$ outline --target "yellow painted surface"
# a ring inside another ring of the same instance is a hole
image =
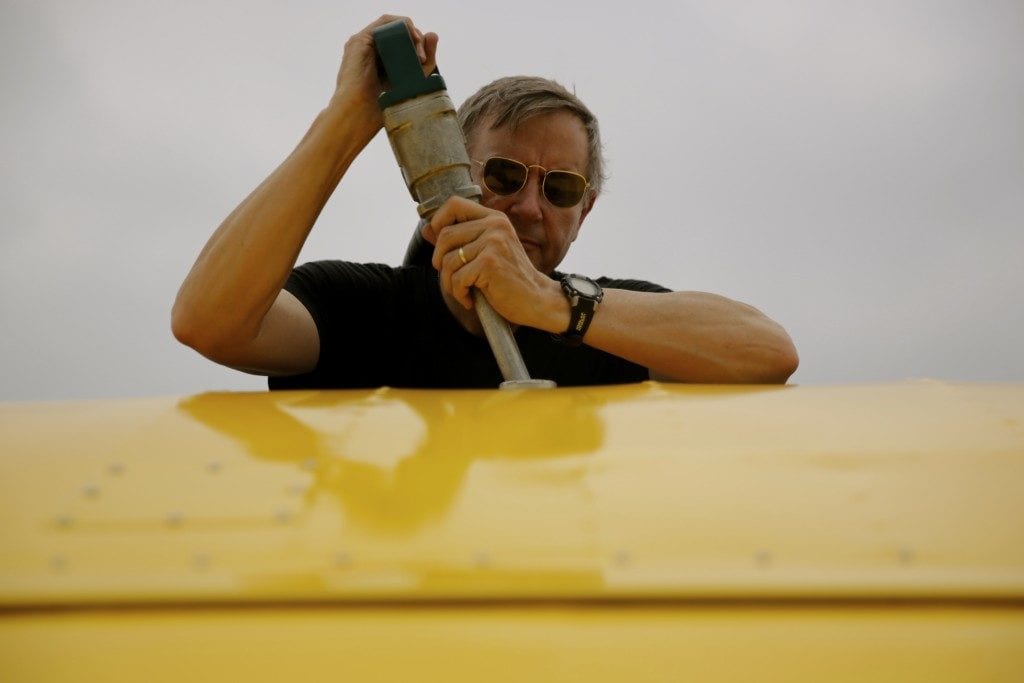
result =
[[[713,681],[744,675],[764,680],[869,680],[872,666],[892,680],[1024,680],[1024,385],[917,383],[829,387],[692,387],[655,384],[526,392],[401,390],[208,394],[179,398],[0,405],[0,680],[74,680],[74,663],[104,680],[140,680],[147,665],[169,680],[196,665],[222,681],[243,670],[251,680],[280,680],[279,667],[294,666],[300,681],[310,672],[434,674],[440,680],[522,680],[530,671],[563,681],[571,671],[595,680],[664,680],[666,670]],[[120,663],[117,674],[104,675],[112,656]]]
[[[5,604],[204,599],[208,600],[542,596],[877,595],[1024,596],[1024,387],[952,385],[917,382],[887,386],[751,388],[640,386],[525,392],[477,391],[397,391],[206,394],[190,398],[4,405],[0,411],[4,455],[0,464],[0,598]]]
[[[798,609],[790,608],[674,609],[643,607],[625,609],[570,607],[436,608],[326,610],[322,609],[152,611],[20,616],[0,621],[0,680],[24,682],[301,681],[436,681],[440,682],[607,681],[637,683],[675,681],[730,681],[844,683],[925,681],[959,683],[1014,682],[1022,680],[1022,613],[988,609]]]

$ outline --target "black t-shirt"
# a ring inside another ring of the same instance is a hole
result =
[[[269,378],[270,389],[399,387],[412,388],[495,388],[503,379],[487,340],[467,332],[452,316],[443,299],[436,270],[429,266],[392,267],[380,264],[358,264],[340,261],[320,261],[304,264],[293,271],[284,288],[304,303],[316,324],[320,341],[320,355],[316,369],[307,374]],[[588,346],[569,347],[545,331],[520,326],[514,335],[531,378],[552,379],[560,386],[612,384],[636,382],[649,378],[647,368]],[[653,292],[670,291],[657,285],[641,281],[598,278],[601,287]]]

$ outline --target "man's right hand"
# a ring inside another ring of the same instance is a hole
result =
[[[377,54],[372,31],[396,20],[403,20],[408,27],[418,56],[423,66],[425,75],[432,72],[436,65],[437,33],[422,33],[407,16],[383,15],[359,32],[350,37],[345,46],[342,62],[338,72],[335,91],[331,104],[345,103],[372,108],[372,118],[378,122],[374,133],[382,127],[383,123],[377,100],[380,94],[386,90],[387,84],[382,82],[377,67]]]

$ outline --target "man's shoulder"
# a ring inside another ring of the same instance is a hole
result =
[[[399,268],[387,264],[368,262],[354,262],[336,259],[325,259],[306,262],[294,268],[293,273],[318,277],[326,277],[333,278],[374,276],[381,277],[391,277]]]
[[[331,259],[311,261],[296,267],[289,276],[289,284],[305,283],[310,284],[346,284],[352,286],[385,287],[429,281],[432,270],[419,266],[396,266],[380,263],[362,263]]]
[[[355,315],[379,315],[381,306],[393,309],[397,306],[426,305],[434,299],[439,298],[436,271],[419,266],[394,266],[378,263],[360,263],[338,260],[321,260],[308,262],[294,268],[283,287],[298,299],[317,320],[325,320],[327,315],[344,309]]]

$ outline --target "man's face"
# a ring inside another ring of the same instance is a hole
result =
[[[495,130],[485,120],[469,140],[470,157],[481,162],[495,155],[516,160],[531,167],[525,186],[514,195],[502,196],[489,191],[483,182],[482,164],[472,164],[474,180],[484,192],[480,202],[485,206],[500,210],[508,216],[530,260],[539,271],[550,274],[564,258],[593,202],[589,190],[580,204],[567,208],[560,208],[550,203],[541,193],[542,171],[535,164],[549,170],[566,170],[585,175],[588,161],[588,147],[584,125],[575,115],[567,111],[557,111],[528,119],[513,133],[506,127]]]

